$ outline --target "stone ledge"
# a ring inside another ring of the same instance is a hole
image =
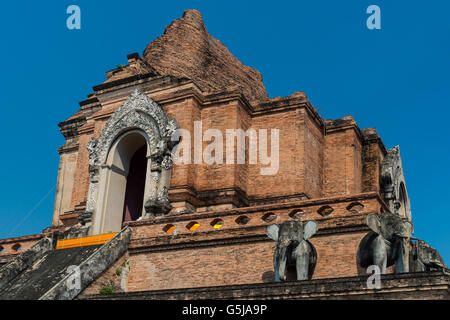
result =
[[[79,296],[78,299],[87,300],[148,300],[152,299],[165,300],[211,299],[215,300],[226,299],[446,299],[450,299],[449,285],[450,275],[448,271],[436,271],[428,273],[421,273],[390,274],[381,276],[381,289],[366,289],[367,276],[322,279],[302,281],[293,281],[277,283],[263,283],[210,287],[186,288],[163,290],[118,293],[107,295],[91,295]]]

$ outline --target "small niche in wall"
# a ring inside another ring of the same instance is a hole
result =
[[[293,219],[300,219],[303,214],[304,216],[305,212],[303,210],[299,209],[297,209],[293,210],[290,214],[289,212],[289,217]]]
[[[186,226],[186,228],[190,231],[194,231],[200,227],[200,225],[197,221],[193,221],[189,223]]]
[[[329,216],[334,210],[333,208],[327,205],[326,205],[324,206],[323,206],[318,209],[318,213],[324,217]]]
[[[350,212],[353,213],[361,213],[363,211],[364,205],[358,202],[354,202],[350,204],[349,204],[346,209]]]
[[[211,222],[211,226],[215,229],[217,230],[223,227],[223,223],[224,224],[222,219],[215,219]]]
[[[269,212],[265,214],[264,214],[261,219],[265,222],[269,223],[270,222],[274,221],[277,217],[273,212]]]
[[[242,216],[240,216],[234,221],[238,224],[243,225],[247,224],[250,220],[250,218],[244,215]]]
[[[163,227],[163,231],[167,234],[173,234],[175,232],[176,228],[173,224],[169,224]]]
[[[17,252],[21,250],[22,249],[22,245],[19,243],[15,243],[17,244],[14,244],[11,248],[15,251]]]

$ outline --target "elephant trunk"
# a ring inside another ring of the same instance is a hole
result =
[[[287,259],[288,249],[289,244],[282,244],[278,246],[277,247],[275,257],[274,265],[275,267],[275,280],[278,281],[280,280],[285,281],[286,279]]]
[[[297,247],[294,252],[295,258],[296,258],[296,262],[297,280],[308,280],[309,278],[309,266],[311,255],[311,251],[309,243],[305,240],[303,240]]]
[[[395,251],[396,253],[395,269],[395,273],[400,273],[409,272],[409,249],[408,251],[409,243],[409,239],[407,238],[399,238],[396,247],[397,247]]]

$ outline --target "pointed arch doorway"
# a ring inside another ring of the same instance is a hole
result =
[[[136,151],[130,161],[129,171],[128,173],[126,185],[123,213],[123,218],[122,222],[134,221],[141,217],[143,210],[144,196],[145,184],[147,161],[146,152],[147,154],[147,148],[145,144]]]
[[[103,165],[100,173],[103,186],[101,188],[102,191],[99,196],[100,203],[104,214],[99,222],[104,232],[115,232],[121,228],[123,222],[136,220],[143,215],[143,205],[146,192],[146,178],[149,167],[147,159],[148,155],[148,138],[145,133],[139,130],[131,130],[118,137],[113,143],[108,153],[105,165]]]

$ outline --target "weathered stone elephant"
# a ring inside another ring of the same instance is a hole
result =
[[[410,272],[428,272],[432,270],[447,269],[447,267],[444,262],[437,250],[433,248],[423,240],[416,240],[413,246],[412,252],[410,254]]]
[[[267,229],[267,235],[273,240],[278,242],[274,254],[274,263],[275,281],[286,280],[286,271],[288,265],[296,265],[297,280],[304,280],[311,279],[315,266],[317,258],[316,252],[312,244],[307,240],[317,232],[318,228],[316,221],[310,221],[304,222],[296,220],[288,220],[279,225],[275,224],[270,225]]]
[[[410,241],[410,237],[413,231],[413,226],[410,222],[405,220],[394,214],[389,213],[385,213],[380,215],[374,214],[369,214],[366,220],[369,227],[372,231],[367,234],[361,241],[358,250],[358,263],[360,267],[365,268],[371,265],[377,265],[384,275],[386,272],[386,268],[395,264],[395,273],[409,272],[409,256],[410,250],[409,245]]]

